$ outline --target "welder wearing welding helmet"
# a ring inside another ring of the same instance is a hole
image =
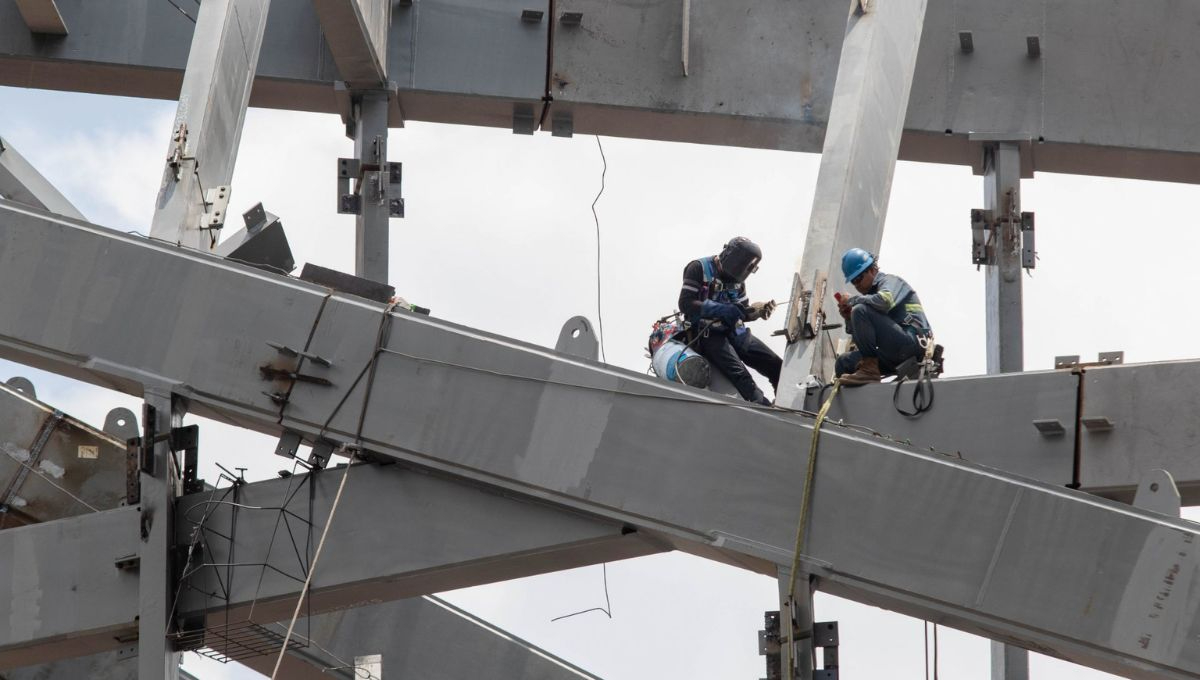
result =
[[[771,349],[751,334],[744,322],[768,318],[776,307],[774,301],[750,303],[746,291],[745,280],[757,269],[762,256],[762,249],[746,237],[735,237],[727,242],[718,254],[691,261],[685,268],[678,306],[690,326],[690,344],[730,380],[744,400],[764,405],[771,405],[748,371],[747,365],[766,377],[774,388],[778,383],[782,361]]]

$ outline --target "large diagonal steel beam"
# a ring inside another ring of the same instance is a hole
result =
[[[925,16],[926,1],[876,2],[853,0],[839,63],[805,243],[793,287],[791,313],[799,318],[789,320],[789,343],[786,349],[776,402],[794,408],[802,402],[804,385],[813,383],[813,376],[826,383],[832,380],[834,357],[826,333],[844,336],[844,331],[822,331],[823,318],[838,319],[832,292],[845,289],[840,267],[841,255],[852,246],[878,253]]]
[[[280,669],[281,676],[294,680],[329,680],[331,676],[351,680],[355,678],[354,659],[372,654],[381,654],[385,677],[412,678],[430,677],[433,668],[437,677],[467,680],[475,678],[520,678],[524,680],[599,680],[596,676],[437,597],[426,596],[325,614],[300,621],[296,626],[307,646],[290,654]],[[271,673],[274,657],[259,656],[243,660],[242,664],[265,674]],[[286,624],[280,623],[270,627],[281,634]]]
[[[797,556],[794,543],[812,423],[805,417],[736,402],[410,312],[389,315],[378,349],[382,306],[206,255],[0,203],[0,286],[42,290],[39,301],[9,295],[0,300],[0,355],[137,393],[148,378],[170,385],[198,411],[274,433],[286,428],[314,437],[358,441],[380,456],[629,525],[667,540],[675,547],[770,574],[799,565],[816,576],[819,589],[1132,677],[1200,678],[1200,643],[1193,632],[1200,591],[1189,586],[1200,572],[1197,525],[832,426],[821,437],[808,541]],[[263,364],[279,370],[328,379],[289,386],[263,383]],[[302,349],[328,364],[287,365],[268,342]],[[103,300],[85,292],[102,288],[125,312],[119,325],[106,321]],[[159,310],[187,308],[187,314],[172,318]]]
[[[77,219],[85,219],[83,215],[39,172],[13,147],[10,141],[0,138],[0,196],[9,199]]]
[[[166,153],[167,161],[162,178],[150,233],[154,237],[195,248],[210,250],[216,245],[224,219],[229,190],[246,112],[256,71],[270,4],[269,0],[213,0],[200,6],[179,98],[179,103]]]

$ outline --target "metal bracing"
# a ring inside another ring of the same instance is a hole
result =
[[[775,402],[785,406],[800,407],[804,389],[814,375],[821,383],[832,380],[835,357],[822,327],[824,317],[831,323],[839,318],[832,293],[845,287],[840,268],[841,254],[852,246],[878,252],[890,191],[924,20],[926,2],[864,2],[853,0],[850,7],[811,214],[789,314],[802,317],[787,324],[799,332],[790,334]],[[800,288],[807,292],[807,299],[800,298]]]
[[[338,69],[341,79],[353,87],[377,87],[387,81],[387,42],[391,21],[392,3],[388,0],[313,0],[313,5],[320,20],[321,28]]]
[[[224,224],[231,180],[266,23],[269,0],[214,0],[204,3],[199,9],[181,90],[178,94],[179,103],[166,153],[166,162],[150,232],[152,237],[198,249],[211,250],[219,240],[220,229]]]
[[[165,380],[192,410],[269,432],[285,429],[338,441],[358,438],[376,455],[613,521],[656,535],[676,548],[770,574],[797,562],[793,548],[811,424],[800,415],[750,406],[421,315],[394,312],[380,339],[381,305],[190,251],[0,203],[0,284],[45,290],[42,300],[0,298],[0,356],[121,389],[139,391],[146,375]],[[797,561],[814,575],[818,589],[1128,676],[1190,678],[1200,675],[1200,645],[1190,627],[1200,594],[1181,584],[1200,570],[1195,524],[1010,475],[949,456],[905,447],[830,422],[822,433],[808,538]],[[263,383],[260,366],[279,359],[269,342],[305,347],[331,365],[304,367],[332,384],[299,383],[281,398],[263,394],[288,388]],[[90,281],[118,278],[116,299],[134,300],[120,329],[83,313]],[[166,330],[159,310],[165,301],[187,297],[191,313]],[[375,361],[372,395],[359,379]],[[1163,594],[1162,575],[1175,572],[1177,586]]]
[[[510,127],[519,108],[534,116],[547,93],[555,99],[550,111],[566,113],[575,132],[817,152],[821,149],[845,27],[845,3],[774,0],[692,3],[689,76],[680,76],[681,15],[679,2],[615,3],[604,0],[555,0],[557,16],[550,16],[548,0],[425,0],[396,4],[391,24],[387,72],[400,88],[404,114],[410,120]],[[899,158],[980,167],[980,145],[969,138],[969,131],[1010,131],[1040,142],[1030,166],[1041,171],[1194,182],[1200,180],[1200,138],[1192,114],[1200,105],[1200,94],[1185,86],[1200,69],[1200,53],[1188,48],[1200,6],[1176,0],[1112,0],[1098,13],[1094,0],[1011,0],[930,0]],[[194,26],[167,2],[80,2],[62,6],[69,24],[89,28],[50,42],[30,34],[13,3],[0,3],[0,84],[176,100]],[[312,2],[295,1],[273,6],[251,102],[255,106],[340,113],[333,85],[340,77]],[[555,21],[553,63],[547,64],[550,21]],[[973,51],[960,49],[960,32],[973,34]],[[1043,47],[1037,57],[1026,51],[1031,36]],[[525,9],[543,13],[536,22],[521,20]],[[562,25],[566,13],[581,15],[579,25]],[[1140,83],[1139,97],[1126,96],[1129,82]]]
[[[71,203],[14,148],[8,140],[0,137],[0,197],[5,198],[69,217],[82,220],[86,219]]]
[[[281,676],[294,680],[328,680],[332,677],[350,680],[357,677],[345,666],[353,664],[356,657],[381,653],[386,677],[411,678],[429,677],[430,669],[437,669],[437,677],[458,679],[487,678],[520,678],[524,680],[599,680],[595,676],[540,648],[492,625],[437,597],[426,596],[329,613],[300,622],[298,629],[304,632],[309,645],[301,652],[292,653],[281,668]],[[269,674],[273,657],[255,657],[241,662],[253,669]]]
[[[56,4],[55,0],[14,0],[16,7],[30,32],[51,35],[64,36],[68,35],[68,29]]]

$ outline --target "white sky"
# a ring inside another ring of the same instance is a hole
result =
[[[403,162],[408,218],[393,221],[391,280],[401,295],[452,321],[552,347],[564,320],[579,313],[595,320],[595,232],[589,207],[599,186],[601,164],[595,138],[524,137],[498,130],[413,123],[391,133],[391,160]],[[609,184],[597,207],[601,218],[603,317],[610,364],[645,371],[644,344],[652,320],[674,309],[682,268],[690,259],[715,252],[730,235],[749,235],[766,251],[760,271],[749,281],[751,297],[785,299],[803,244],[819,160],[815,155],[604,138]],[[1200,246],[1195,214],[1200,189],[1190,186],[1042,174],[1023,183],[1023,209],[1037,212],[1039,267],[1025,282],[1026,369],[1049,369],[1055,355],[1125,350],[1127,362],[1194,357],[1195,319],[1180,317],[1178,300],[1195,286],[1189,255]],[[604,604],[599,566],[451,593],[447,599],[609,680],[636,678],[753,679],[765,674],[755,642],[764,610],[777,608],[774,580],[683,555],[671,554],[616,563],[608,567],[613,619],[594,613],[550,624],[553,616]],[[106,226],[148,231],[175,103],[0,88],[0,132],[93,220]],[[919,292],[947,356],[948,375],[984,373],[983,275],[970,262],[969,209],[982,205],[982,180],[963,168],[901,163],[897,169],[881,256],[882,268],[904,276]],[[335,158],[353,154],[337,117],[251,109],[248,116],[232,192],[231,214],[237,215],[259,201],[282,218],[298,261],[353,271],[353,217],[335,215]],[[922,622],[820,594],[817,618],[840,620],[845,677],[924,677]],[[214,462],[250,468],[248,478],[265,478],[284,466],[269,438],[203,422],[202,475],[216,479]],[[139,407],[127,397],[0,361],[0,381],[19,374],[34,378],[42,399],[98,425],[112,406]],[[988,678],[987,641],[942,629],[942,678]],[[1108,676],[1034,656],[1032,677],[1080,679]],[[259,677],[243,668],[202,662],[189,654],[184,666],[206,680]],[[773,322],[758,322],[754,332],[782,352]],[[1182,327],[1146,322],[1168,318]]]

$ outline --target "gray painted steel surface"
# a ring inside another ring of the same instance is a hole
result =
[[[211,250],[219,239],[220,231],[211,228],[206,217],[223,220],[228,199],[228,188],[223,191],[223,201],[213,195],[230,184],[266,23],[269,0],[211,0],[200,7],[177,110],[166,155],[169,160],[164,170],[150,232],[153,237],[199,249]]]
[[[1083,374],[1083,410],[1084,426],[1080,428],[1082,481],[1085,487],[1113,497],[1129,500],[1134,496],[1127,479],[1138,479],[1152,469],[1164,469],[1174,477],[1186,506],[1200,503],[1200,458],[1195,454],[1200,446],[1200,423],[1195,416],[1200,410],[1200,395],[1192,388],[1200,378],[1200,363],[1189,361],[1106,367],[1086,368]]]
[[[332,677],[355,678],[351,669],[330,670],[353,664],[355,657],[373,653],[382,654],[385,678],[441,678],[457,680],[599,680],[595,676],[438,598],[428,596],[350,609],[312,617],[297,624],[297,631],[304,633],[310,644],[304,650],[289,655],[281,669],[281,676],[293,680],[328,680]],[[242,662],[250,668],[269,675],[274,661],[273,657],[256,657]],[[281,632],[285,624],[280,622],[271,628]]]
[[[812,310],[823,309],[829,324],[840,318],[832,292],[849,289],[841,272],[841,255],[852,246],[878,253],[923,24],[926,0],[892,1],[860,4],[855,0],[853,8],[870,7],[870,11],[849,13],[813,202],[803,251],[797,270],[799,285],[810,292]],[[811,375],[824,383],[832,381],[835,357],[827,337],[817,322],[813,339],[793,339],[785,350],[776,403],[795,408],[803,402],[802,385],[811,383]],[[789,314],[798,315],[804,311],[794,292]],[[828,332],[834,337],[846,337],[845,329]]]
[[[1012,375],[980,376],[942,379],[934,381],[935,399],[933,408],[914,419],[902,415],[893,406],[894,384],[880,384],[841,389],[834,399],[828,414],[829,419],[862,426],[925,450],[931,449],[1027,478],[1065,487],[1073,481],[1076,406],[1078,379],[1068,371],[1046,371]],[[1034,421],[1054,421],[1061,425],[1062,433],[1048,436],[1037,430]],[[900,386],[900,404],[910,410],[913,383]],[[829,396],[828,389],[810,396],[809,409],[817,408]],[[1136,487],[1139,476],[1123,479],[1123,486]]]
[[[116,508],[125,502],[126,453],[124,442],[103,433],[43,403],[30,398],[7,385],[0,385],[0,529]]]
[[[359,180],[360,210],[356,217],[355,242],[355,274],[362,278],[386,284],[389,279],[390,212],[387,179],[389,94],[381,91],[364,92],[355,99],[353,120],[355,126],[354,141],[355,157],[364,165],[372,165],[380,169],[361,172]]]
[[[321,28],[342,79],[352,86],[379,86],[387,81],[387,46],[391,17],[391,0],[314,0],[313,4],[321,23]]]
[[[38,208],[77,219],[85,219],[79,211],[6,140],[0,137],[0,196]]]
[[[770,574],[790,565],[810,425],[800,416],[756,408],[420,315],[394,313],[361,435],[368,449],[396,460],[653,531],[679,548]],[[1131,677],[1196,678],[1200,673],[1200,645],[1194,629],[1200,593],[1189,585],[1200,571],[1197,525],[830,426],[822,435],[810,533],[799,562],[816,576],[819,589]],[[193,409],[277,433],[281,425],[311,435],[323,428],[334,439],[354,438],[364,387],[351,387],[374,352],[381,307],[198,253],[0,203],[0,285],[29,285],[45,292],[41,300],[0,298],[0,356],[137,392],[153,376],[190,401]],[[282,413],[263,393],[258,367],[272,355],[267,341],[297,343],[330,360],[331,387],[308,385],[292,389]],[[113,299],[136,300],[120,327],[85,313],[89,300],[73,292],[114,277],[119,283]],[[166,326],[161,310],[186,297],[189,313]],[[347,409],[335,408],[345,393]]]
[[[996,225],[991,251],[995,263],[985,266],[987,373],[1006,373],[1023,371],[1023,363],[1022,247],[1020,187],[1021,177],[1021,152],[1016,142],[1000,142],[986,150],[984,165],[985,210],[990,210],[998,220],[1002,217],[1014,221]]]
[[[345,492],[312,583],[305,612],[320,613],[654,553],[668,550],[666,542],[626,530],[623,523],[598,519],[503,496],[393,466],[363,465],[351,468]],[[289,504],[288,523],[271,542],[280,513],[276,510],[233,509],[219,493],[204,492],[179,499],[176,538],[183,546],[204,537],[204,563],[222,565],[233,561],[250,567],[199,569],[181,596],[177,609],[182,615],[208,614],[211,626],[251,619],[262,625],[290,617],[313,550],[323,528],[344,470],[330,469],[314,476],[311,508],[307,488]],[[275,509],[304,480],[303,476],[244,485],[236,496],[238,504]],[[388,518],[396,521],[384,525],[364,518]],[[222,536],[237,536],[233,550]],[[305,560],[298,561],[293,535]],[[202,533],[196,523],[207,514]],[[315,525],[309,538],[307,520]]]
[[[0,669],[20,667],[59,659],[98,653],[126,646],[137,636],[138,572],[116,568],[117,559],[140,555],[138,509],[129,507],[1,531],[0,536],[0,614]]]
[[[1200,20],[1200,7],[1185,0],[1018,0],[1011,2],[930,0],[899,157],[979,167],[981,154],[967,132],[1022,134],[1035,141],[1032,170],[1200,182],[1200,139],[1192,120],[1200,96],[1183,86],[1200,67],[1200,51],[1185,29]],[[555,26],[551,109],[572,113],[576,132],[811,151],[821,149],[849,2],[694,2],[690,36],[690,71],[684,78],[678,64],[683,30],[678,3],[614,3],[601,0],[558,0],[557,11],[583,11],[580,27]],[[549,15],[536,24],[519,20],[524,8],[548,11],[548,0],[421,0],[395,8],[389,42],[388,73],[400,88],[403,113],[409,119],[510,127],[515,104],[539,112],[546,79]],[[166,2],[129,0],[118,3],[59,3],[67,24],[89,27],[53,42],[31,36],[13,3],[0,3],[0,84],[176,99],[193,25]],[[272,9],[251,103],[257,106],[327,112],[341,111],[332,83],[340,78],[311,2],[287,2]],[[968,54],[958,48],[958,32],[972,31],[975,50]],[[1040,37],[1041,57],[1028,57],[1025,40],[1031,35]]]

